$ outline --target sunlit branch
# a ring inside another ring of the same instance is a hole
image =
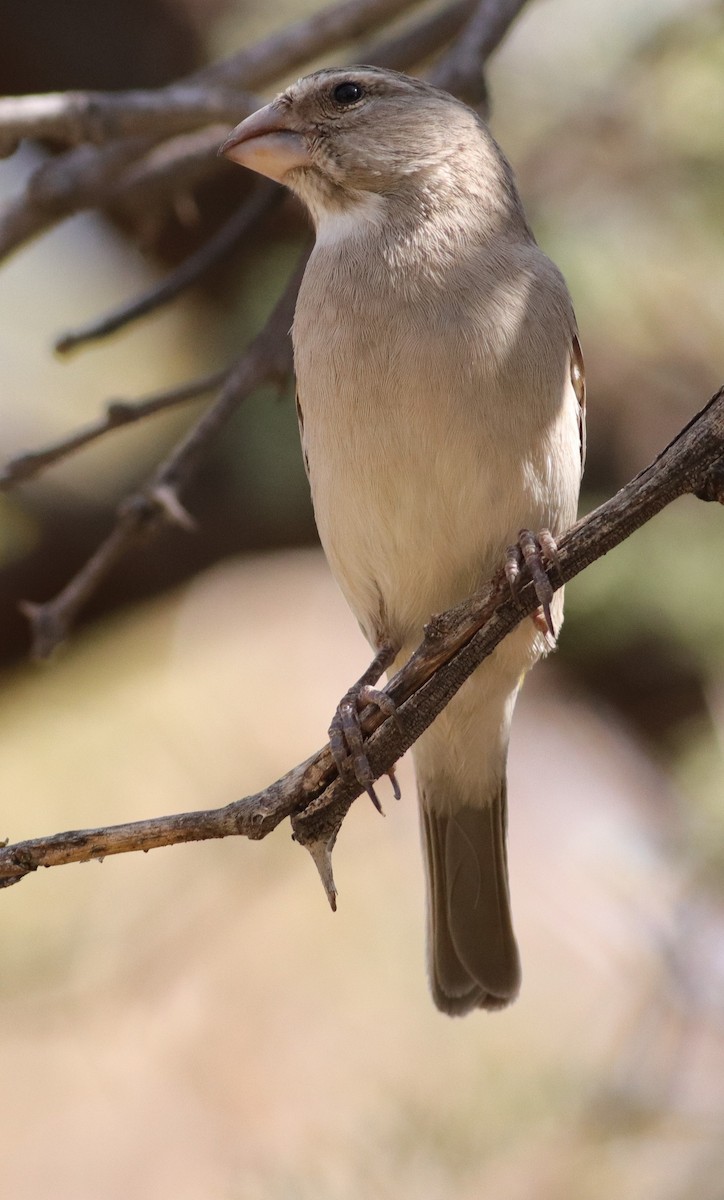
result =
[[[184,842],[240,835],[259,840],[290,816],[296,840],[308,848],[318,866],[331,904],[335,899],[330,855],[339,827],[361,787],[339,777],[328,746],[262,791],[218,809],[172,815],[110,827],[63,833],[6,846],[0,850],[0,882],[10,885],[36,869]],[[386,687],[397,707],[398,720],[386,719],[378,708],[368,709],[361,719],[367,738],[365,748],[375,779],[386,773],[425,730],[470,675],[514,627],[537,607],[538,599],[530,582],[513,598],[502,572],[475,596],[429,622],[419,648]],[[557,562],[549,567],[551,582],[556,590],[631,535],[677,497],[690,493],[724,504],[724,389],[720,390],[645,471],[559,538]]]

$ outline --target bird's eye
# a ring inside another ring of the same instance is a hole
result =
[[[354,104],[360,100],[364,93],[362,87],[356,83],[350,81],[346,81],[335,86],[332,91],[332,97],[335,103],[341,106],[348,106]]]

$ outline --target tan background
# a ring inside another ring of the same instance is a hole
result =
[[[525,970],[521,999],[506,1013],[449,1021],[433,1010],[424,976],[424,919],[413,779],[403,763],[399,805],[384,787],[385,820],[364,800],[356,803],[335,851],[340,910],[332,917],[310,861],[282,828],[262,845],[228,841],[43,872],[0,894],[0,1191],[14,1200],[367,1200],[611,1200],[721,1200],[724,1171],[724,821],[722,814],[724,671],[722,512],[684,500],[571,586],[561,650],[526,685],[515,725],[511,759],[511,882]],[[291,406],[263,393],[226,432],[188,504],[203,520],[196,540],[179,534],[124,565],[107,587],[103,606],[54,664],[32,668],[8,651],[0,692],[0,835],[17,838],[225,803],[268,783],[322,743],[336,701],[366,662],[367,651],[316,550],[279,545],[312,537]],[[491,69],[496,131],[514,163],[538,238],[563,267],[576,300],[590,383],[590,456],[584,509],[644,465],[722,381],[724,14],[721,3],[548,0],[530,7]],[[62,364],[47,350],[53,335],[144,287],[164,269],[95,218],[75,218],[18,255],[0,271],[3,458],[91,418],[108,394],[136,395],[224,362],[258,324],[289,261],[294,229],[268,262],[261,253],[218,292],[196,294],[145,324]],[[125,488],[140,479],[189,417],[181,413],[119,435],[0,502],[0,602],[44,598],[77,567]],[[218,53],[301,9],[196,5],[207,53]],[[40,150],[0,163],[0,194],[13,194]],[[32,592],[21,592],[18,573],[35,554],[41,567]],[[130,602],[135,579],[148,599]]]

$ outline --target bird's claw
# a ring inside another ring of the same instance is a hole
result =
[[[545,565],[556,565],[558,561],[558,552],[555,540],[549,530],[543,529],[536,534],[529,530],[520,530],[517,543],[508,547],[506,553],[505,573],[513,598],[517,599],[521,584],[522,571],[526,567],[533,584],[540,607],[532,616],[537,628],[552,640],[554,646],[557,639],[550,608],[554,593]]]
[[[329,729],[330,748],[340,776],[347,780],[355,780],[364,788],[378,812],[383,811],[374,787],[374,778],[364,745],[364,737],[361,724],[361,716],[368,705],[376,706],[386,717],[390,717],[399,724],[397,707],[388,693],[365,684],[351,689],[342,699]],[[388,773],[392,783],[395,798],[400,799],[400,792],[393,768]]]

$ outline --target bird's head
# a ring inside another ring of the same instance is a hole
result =
[[[236,127],[219,150],[228,158],[290,187],[306,202],[316,220],[324,212],[344,209],[370,195],[389,196],[443,174],[450,160],[481,141],[482,126],[474,113],[459,101],[421,81],[392,71],[366,66],[339,69],[324,69],[305,77]]]

